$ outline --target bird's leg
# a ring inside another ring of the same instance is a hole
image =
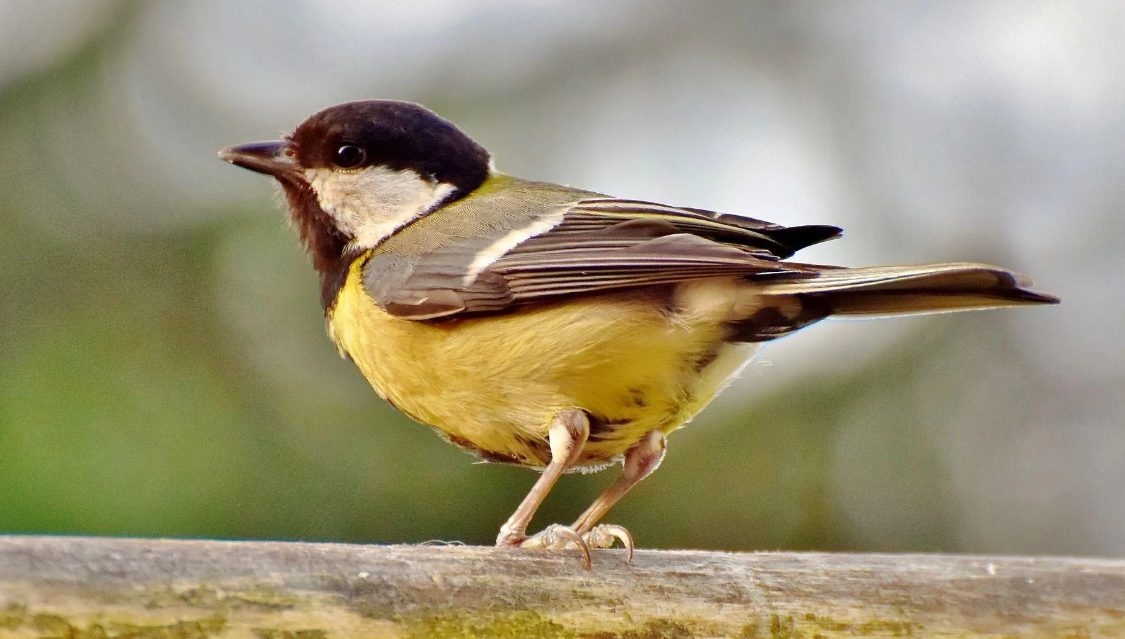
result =
[[[589,422],[584,412],[574,409],[569,409],[560,412],[554,419],[548,435],[552,458],[528,494],[501,528],[496,542],[496,546],[519,546],[528,540],[526,529],[538,508],[561,475],[578,460],[589,434]],[[589,565],[588,551],[578,534],[565,535],[570,542],[576,540],[586,556],[586,561]]]
[[[597,522],[630,490],[659,466],[666,452],[666,438],[662,432],[655,430],[647,433],[638,443],[628,450],[625,456],[622,472],[612,485],[601,494],[571,527],[591,547],[608,547],[618,539],[625,545],[630,561],[633,553],[633,540],[628,531],[621,526],[611,525],[596,526]]]

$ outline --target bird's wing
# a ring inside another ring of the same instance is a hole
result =
[[[504,209],[506,200],[478,202],[472,206],[491,207],[487,219],[468,208],[434,213],[369,255],[364,271],[364,287],[387,313],[407,319],[424,320],[471,314],[500,312],[523,304],[601,291],[656,285],[708,277],[734,275],[776,278],[811,276],[811,271],[779,261],[806,246],[839,236],[840,229],[829,226],[784,227],[748,218],[638,201],[609,198],[581,192],[590,196],[563,202],[544,202],[539,210]]]
[[[691,208],[669,206],[643,201],[597,197],[579,200],[567,209],[560,224],[519,246],[524,251],[554,243],[565,244],[572,238],[593,238],[618,235],[627,237],[660,236],[676,233],[685,233],[758,253],[766,259],[786,259],[802,248],[839,236],[841,231],[838,227],[821,225],[787,227],[751,218]]]

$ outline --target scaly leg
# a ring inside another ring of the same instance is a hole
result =
[[[615,482],[595,500],[570,528],[579,535],[592,547],[609,547],[616,539],[622,541],[628,551],[628,560],[632,560],[633,548],[633,539],[624,527],[613,525],[596,526],[597,522],[630,490],[638,483],[652,473],[660,464],[666,452],[666,438],[662,432],[654,430],[647,433],[644,438],[626,453],[622,472]]]
[[[564,548],[572,544],[578,547],[583,554],[588,569],[590,565],[589,547],[608,548],[618,539],[622,542],[628,553],[628,562],[632,559],[634,547],[632,536],[624,527],[613,525],[596,525],[606,512],[632,488],[656,469],[662,460],[666,449],[666,438],[660,431],[651,431],[626,453],[622,473],[608,489],[602,493],[572,526],[554,525],[549,526],[539,533],[518,543],[523,547],[538,548]]]
[[[526,529],[538,508],[561,475],[578,460],[589,434],[589,420],[581,410],[569,409],[561,412],[555,417],[548,434],[552,458],[530,491],[515,511],[501,528],[496,542],[496,546],[520,546],[530,541],[526,534]],[[568,541],[575,541],[586,557],[586,563],[589,564],[589,554],[580,536],[570,531],[560,533]],[[540,547],[533,542],[529,547]]]

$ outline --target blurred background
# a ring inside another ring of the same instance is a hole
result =
[[[481,464],[385,406],[325,337],[316,279],[265,178],[221,163],[215,151],[232,144],[277,137],[320,108],[345,100],[375,97],[420,101],[455,122],[493,152],[501,171],[625,196],[744,214],[787,224],[829,223],[846,227],[846,238],[801,253],[807,261],[860,265],[966,260],[991,262],[1034,274],[1041,289],[1062,296],[1063,306],[870,322],[827,322],[771,345],[709,410],[671,438],[667,460],[608,519],[631,528],[642,548],[917,550],[978,553],[1125,554],[1125,241],[1125,2],[1039,0],[770,2],[414,0],[410,2],[0,0],[0,532],[404,542],[439,539],[488,544],[536,477],[530,470]],[[564,477],[534,525],[570,521],[614,478],[612,471]]]

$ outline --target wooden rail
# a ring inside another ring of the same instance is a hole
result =
[[[465,546],[370,546],[338,544],[0,536],[0,638],[49,637],[79,639],[189,639],[215,637],[258,639],[324,639],[340,637],[558,637],[600,639],[686,639],[692,637],[786,638],[877,637],[1014,637],[1125,638],[1125,560],[1036,557],[991,557],[905,554],[733,553],[690,551],[638,551],[632,565],[625,565],[623,551],[595,551],[593,571],[584,570],[576,552],[517,551]]]

